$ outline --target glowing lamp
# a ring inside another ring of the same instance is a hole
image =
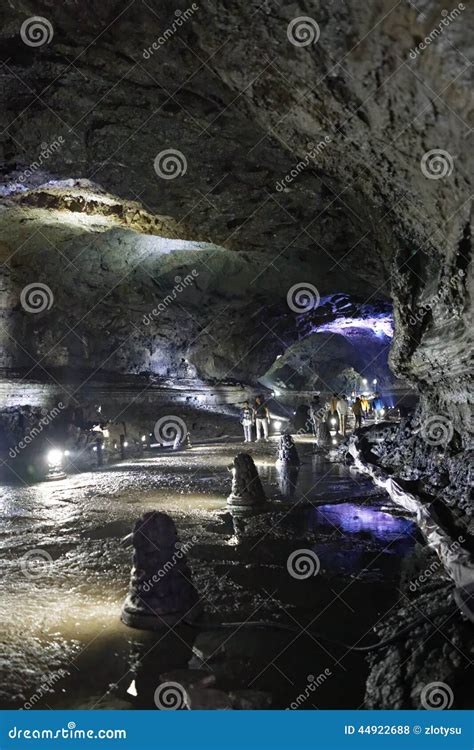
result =
[[[62,451],[58,449],[52,449],[48,452],[47,459],[50,466],[56,466],[60,464],[62,459]]]

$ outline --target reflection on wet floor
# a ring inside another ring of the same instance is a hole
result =
[[[265,512],[249,516],[228,513],[225,501],[230,489],[229,463],[242,446],[230,443],[142,460],[127,461],[106,470],[72,476],[58,482],[0,489],[0,536],[2,579],[0,625],[6,653],[0,664],[2,674],[1,705],[20,707],[36,695],[35,707],[155,707],[153,695],[162,674],[189,666],[210,672],[221,690],[262,690],[271,694],[273,708],[289,706],[312,676],[329,669],[330,677],[300,708],[357,708],[362,704],[367,667],[363,656],[320,640],[317,633],[328,634],[347,643],[374,641],[372,626],[394,605],[401,567],[414,542],[415,528],[411,521],[380,511],[381,501],[370,483],[341,464],[330,463],[311,453],[311,446],[300,446],[302,464],[299,471],[287,475],[275,468],[275,445],[250,446],[269,501]],[[207,628],[180,627],[177,632],[161,635],[129,629],[118,620],[130,573],[131,552],[121,541],[143,511],[161,509],[174,517],[182,542],[190,545],[187,554],[196,586],[205,604]],[[321,564],[317,574],[299,580],[288,573],[288,557],[300,549],[315,552]],[[295,632],[242,626],[233,631],[213,629],[219,622],[275,621],[295,627]],[[35,548],[47,555],[42,568],[24,569],[25,555]],[[52,674],[59,675],[45,690],[39,689]],[[126,692],[134,679],[134,691]]]

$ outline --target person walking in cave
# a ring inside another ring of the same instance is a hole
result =
[[[268,408],[263,402],[262,396],[257,396],[255,400],[254,411],[254,416],[256,427],[256,442],[263,438],[266,441],[268,441],[269,427],[270,417]]]
[[[310,404],[309,410],[311,423],[313,434],[316,437],[318,433],[319,422],[321,417],[321,409],[320,400],[319,396],[315,394]]]
[[[330,429],[335,429],[337,433],[339,427],[339,418],[337,408],[337,404],[339,399],[338,394],[334,393],[329,402],[329,409],[328,420]]]
[[[374,398],[372,404],[374,412],[375,420],[376,425],[380,421],[383,416],[384,412],[384,403],[380,395],[377,391],[374,395]]]
[[[369,410],[370,406],[369,401],[366,395],[362,394],[360,397],[361,406],[362,410],[362,413],[364,420],[367,420],[369,416]]]
[[[339,431],[344,437],[346,432],[347,418],[349,407],[347,400],[345,395],[342,395],[337,402],[337,412],[339,419]]]
[[[243,406],[241,411],[240,420],[243,427],[244,433],[244,443],[248,443],[252,442],[252,435],[253,415],[253,411],[250,407],[248,401],[244,401]]]
[[[361,399],[357,396],[354,403],[352,406],[352,410],[354,414],[355,418],[355,428],[359,430],[362,426],[362,419],[363,411]]]

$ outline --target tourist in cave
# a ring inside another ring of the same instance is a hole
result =
[[[321,409],[320,400],[319,396],[315,394],[310,404],[309,410],[313,435],[316,437],[318,433],[318,429],[319,423],[321,416]]]
[[[363,409],[361,399],[360,397],[356,397],[354,404],[352,406],[352,410],[354,414],[355,418],[355,428],[360,430],[362,423]]]
[[[249,405],[248,401],[243,401],[243,407],[241,411],[240,420],[243,427],[244,433],[244,442],[248,443],[252,442],[252,426],[254,421],[253,418],[253,412]]]
[[[346,396],[342,395],[337,402],[337,412],[339,419],[339,431],[344,437],[346,432],[347,416],[348,415],[349,407]]]
[[[369,412],[370,406],[369,401],[366,395],[362,394],[360,397],[361,406],[362,410],[362,413],[364,420],[367,420],[369,416]]]
[[[266,442],[268,439],[270,417],[268,407],[264,404],[261,396],[257,396],[255,400],[254,411],[254,416],[256,427],[256,442],[263,438]]]
[[[337,433],[339,427],[339,416],[337,410],[337,405],[339,398],[338,394],[334,393],[329,402],[329,413],[328,418],[329,424],[331,429],[335,429]]]
[[[374,412],[375,419],[375,423],[378,423],[381,419],[384,413],[384,403],[380,395],[380,393],[376,392],[373,399],[372,405]]]

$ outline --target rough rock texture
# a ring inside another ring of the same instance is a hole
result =
[[[234,507],[250,508],[260,505],[266,501],[265,494],[253,459],[249,454],[241,453],[235,457],[233,464],[230,468],[232,475],[232,486],[231,493],[227,499],[228,507]]]
[[[175,524],[167,514],[159,512],[149,512],[137,521],[133,533],[134,558],[129,591],[122,612],[121,620],[129,626],[147,630],[156,630],[177,624],[185,619],[191,621],[202,613],[202,605],[192,582],[191,573],[187,565],[185,553],[179,548]]]
[[[414,629],[389,648],[374,652],[370,655],[371,670],[367,683],[365,705],[366,709],[465,709],[469,707],[466,697],[471,679],[469,669],[474,647],[470,624],[462,621],[454,606],[451,613],[443,611],[452,604],[452,585],[434,553],[428,547],[418,547],[414,555],[408,559],[400,591],[400,604],[376,629],[380,639],[387,638],[416,619],[420,620]]]
[[[465,367],[467,293],[464,278],[458,291],[440,303],[442,315],[426,315],[418,326],[409,325],[409,318],[426,299],[444,287],[455,271],[466,267],[470,246],[468,140],[474,112],[469,97],[468,32],[472,9],[452,21],[428,48],[410,56],[423,37],[440,23],[442,5],[422,0],[416,6],[383,0],[364,6],[342,2],[285,5],[279,2],[215,3],[205,0],[190,18],[175,28],[178,6],[173,0],[154,6],[110,0],[92,0],[86,6],[12,0],[2,11],[2,120],[3,192],[7,194],[53,179],[87,178],[123,199],[139,201],[148,215],[167,214],[186,227],[179,236],[218,243],[238,252],[232,264],[251,266],[236,279],[227,254],[221,257],[226,277],[254,292],[234,319],[229,343],[239,358],[249,349],[248,322],[278,297],[284,303],[283,287],[300,280],[314,283],[322,294],[344,291],[372,300],[387,298],[392,288],[396,303],[397,340],[392,360],[397,371],[420,382],[428,392],[444,372],[438,392],[456,423],[466,427],[456,402],[463,399],[459,378]],[[174,362],[167,354],[171,332],[180,329],[177,345],[184,353],[193,337],[202,333],[201,345],[191,361],[206,374],[228,372],[226,348],[219,340],[229,293],[222,288],[211,294],[215,320],[203,317],[197,329],[188,317],[184,335],[180,306],[150,328],[152,355],[145,357],[143,341],[126,356],[109,351],[117,335],[136,337],[133,317],[123,320],[120,297],[134,295],[138,271],[107,300],[110,308],[99,343],[80,328],[63,341],[47,341],[71,366],[88,345],[101,346],[101,360],[111,368],[160,370],[160,362]],[[35,47],[25,45],[20,36],[21,23],[31,15],[44,15],[55,30],[50,43]],[[183,152],[188,165],[185,173],[173,180],[159,179],[153,167],[156,154],[169,147]],[[419,162],[432,147],[446,149],[455,163],[452,173],[439,181],[425,177]],[[321,32],[315,45],[296,46],[288,39],[287,26],[295,17],[310,14]],[[94,284],[74,310],[79,318],[95,304]],[[97,286],[111,288],[111,277],[90,257]],[[38,165],[41,148],[62,136],[64,142]],[[276,343],[267,330],[265,346],[271,363]],[[441,359],[447,338],[452,340],[447,371]],[[167,28],[173,31],[163,46],[150,47]],[[304,163],[295,179],[284,181],[301,159]],[[122,269],[129,272],[137,257],[133,252]],[[71,273],[68,250],[62,272]],[[26,216],[32,234],[39,227]],[[313,150],[326,137],[324,147]]]
[[[422,396],[421,423],[440,415],[446,418],[457,442],[466,448],[472,426],[468,404],[471,227],[470,220],[473,109],[469,58],[473,9],[468,6],[448,20],[440,2],[421,0],[415,6],[405,1],[284,3],[270,0],[243,3],[203,1],[190,17],[175,23],[182,10],[174,0],[154,5],[118,0],[92,0],[85,5],[46,1],[12,0],[2,8],[0,145],[5,199],[1,214],[3,366],[48,370],[62,367],[174,376],[182,366],[192,376],[251,379],[262,375],[282,352],[301,338],[299,318],[287,304],[287,292],[296,283],[314,284],[322,298],[342,292],[357,302],[377,306],[393,297],[396,333],[390,359],[395,372],[417,385]],[[19,299],[24,286],[37,281],[50,285],[56,301],[41,313],[26,312]],[[34,14],[47,17],[54,35],[42,46],[25,45],[20,33],[21,24]],[[178,150],[178,176],[167,180],[155,158],[166,149]],[[311,16],[314,43],[300,47],[293,19]],[[88,179],[87,198],[52,180]],[[46,192],[18,194],[48,182],[62,193]],[[429,44],[418,46],[435,29]],[[109,199],[97,199],[105,189]]]

